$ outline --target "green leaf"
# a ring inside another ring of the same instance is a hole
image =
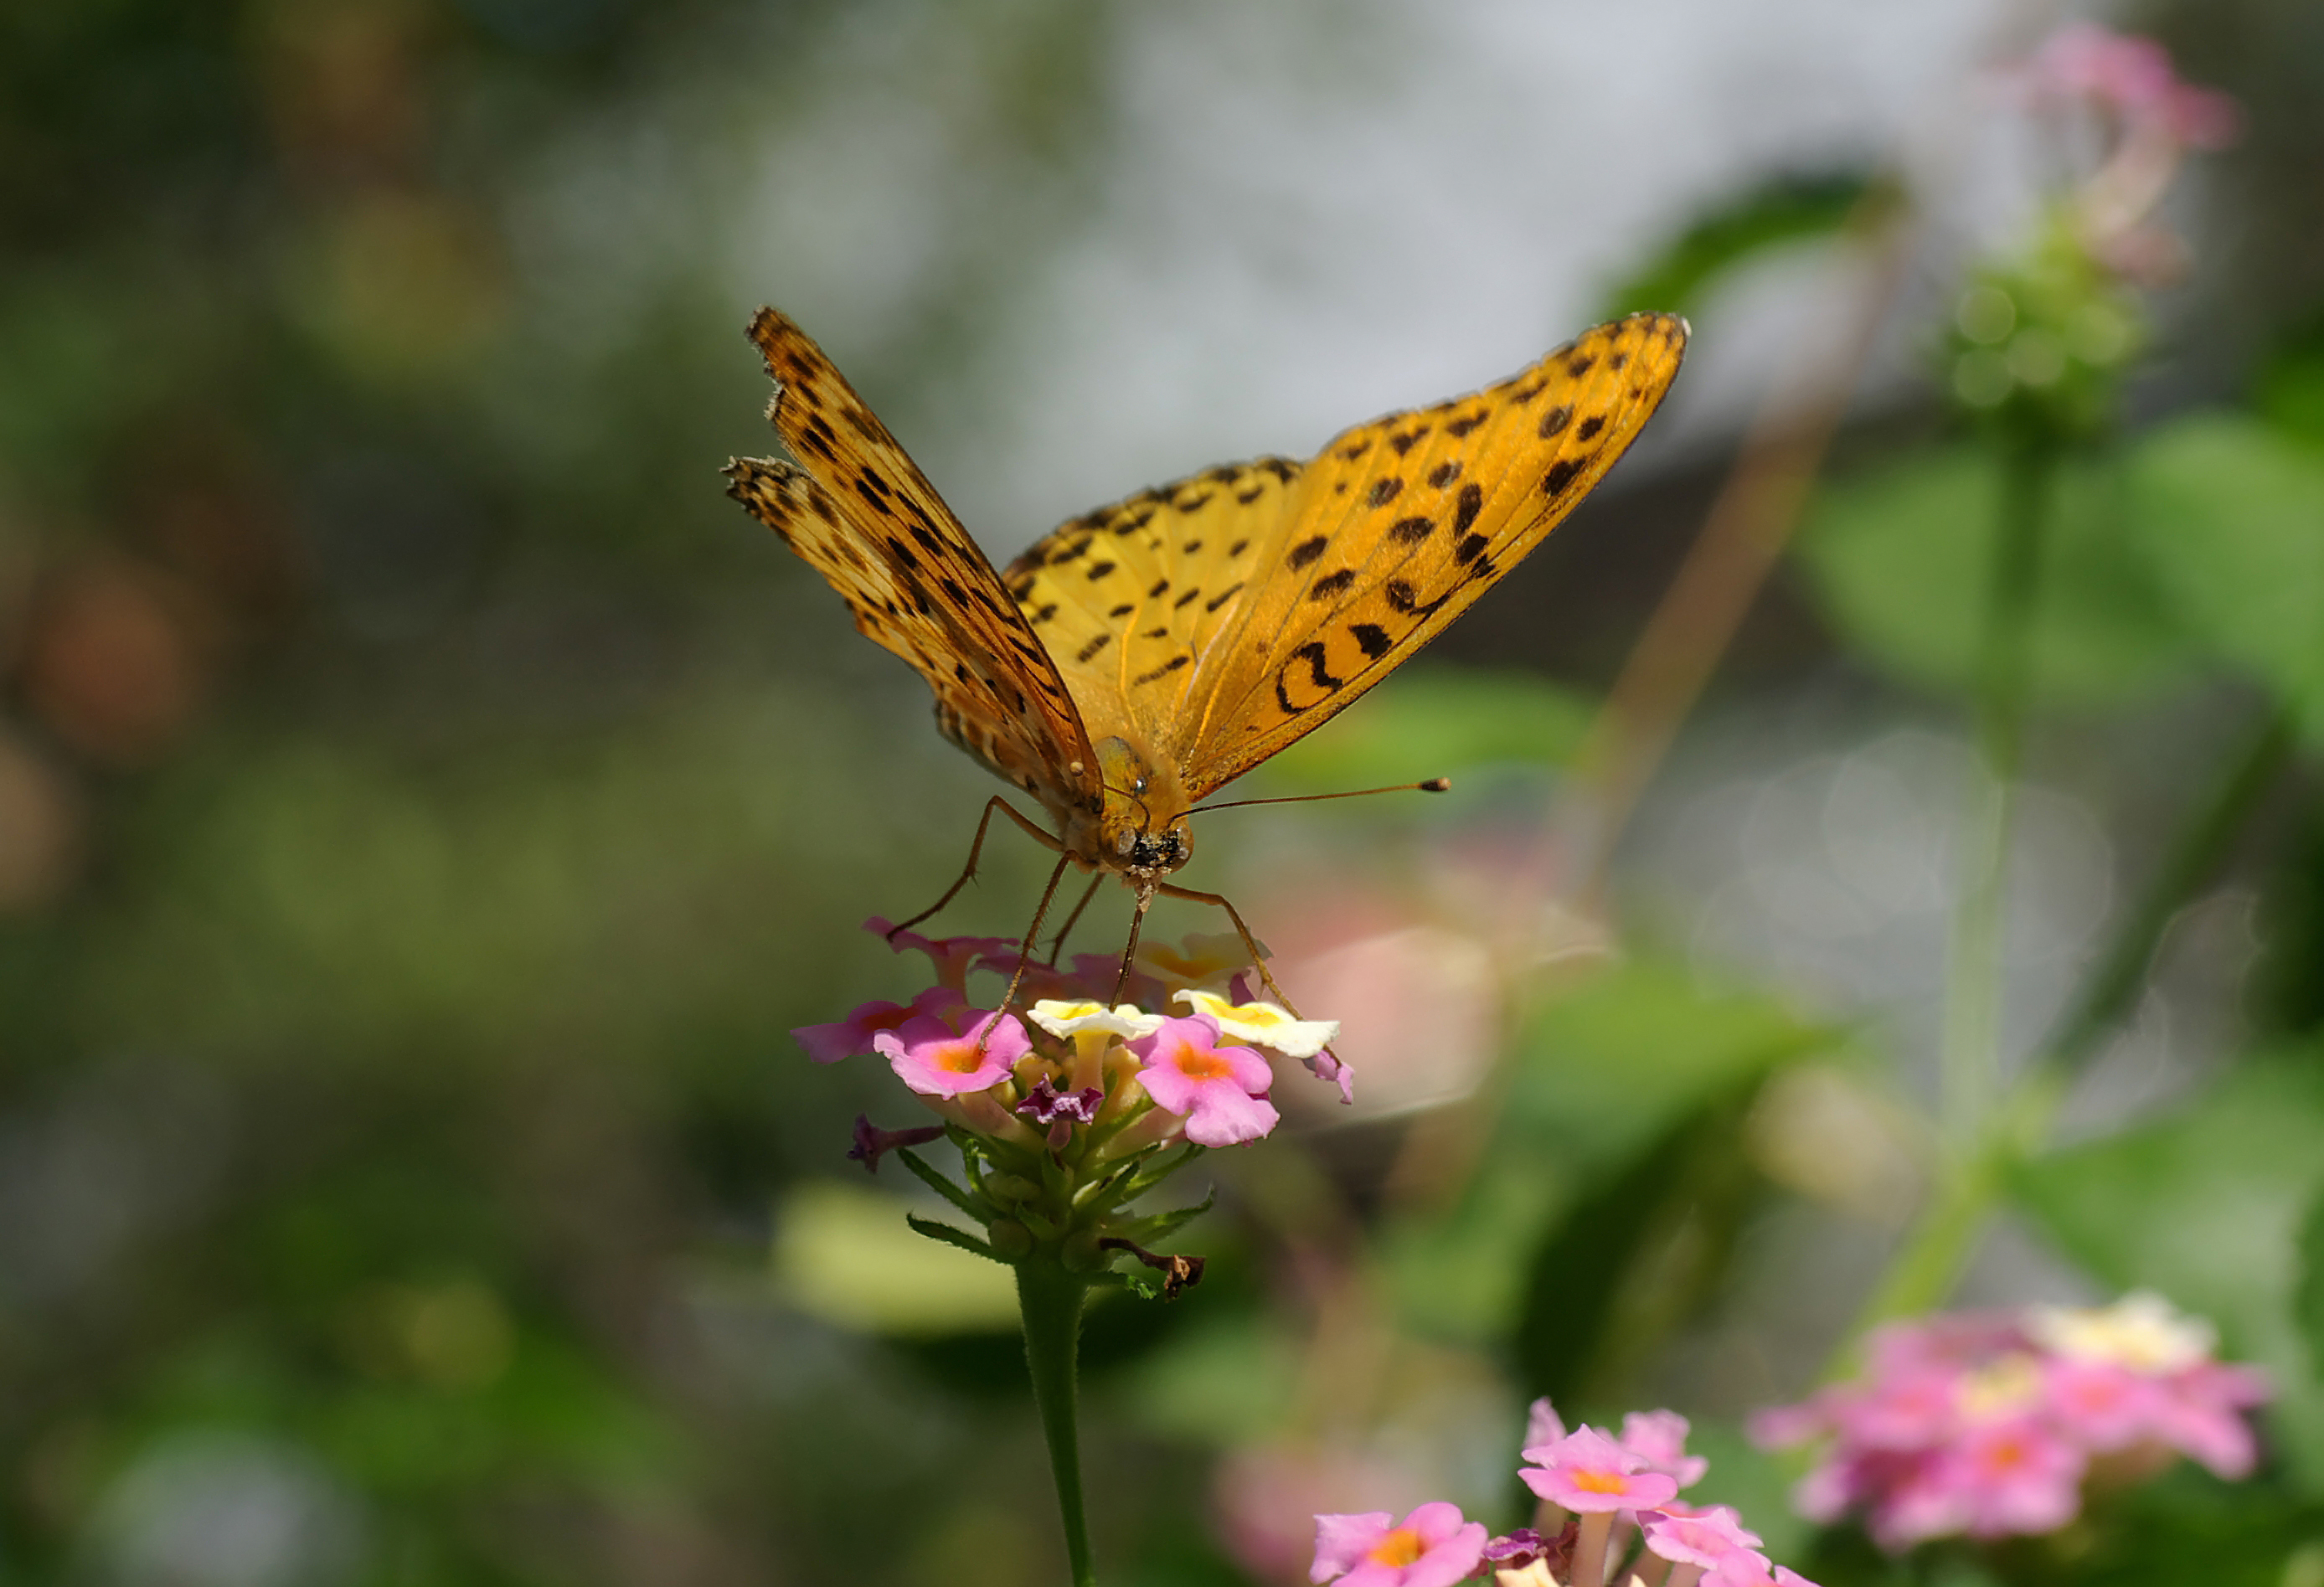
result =
[[[1300,741],[1268,762],[1269,783],[1281,782],[1294,791],[1335,791],[1412,781],[1493,763],[1554,767],[1570,761],[1590,724],[1592,707],[1580,697],[1534,676],[1433,663],[1397,673],[1321,732]]]
[[[2294,1319],[2304,1338],[2311,1368],[2320,1379],[2324,1379],[2324,1195],[2319,1195],[2309,1209],[2301,1223],[2298,1244],[2298,1279],[2293,1304]]]
[[[1639,309],[1686,313],[1699,305],[1707,287],[1732,267],[1777,247],[1838,233],[1857,211],[1870,186],[1870,178],[1859,171],[1779,176],[1704,213],[1644,267],[1609,295],[1604,311],[1611,318]]]
[[[2064,1252],[2112,1288],[2152,1287],[2187,1311],[2210,1318],[2221,1330],[2223,1354],[2265,1367],[2279,1395],[2267,1412],[2286,1453],[2310,1488],[2324,1489],[2324,1385],[2291,1308],[2301,1275],[2298,1244],[2301,1225],[2324,1187],[2324,1053],[2310,1047],[2251,1061],[2183,1112],[2102,1140],[2052,1154],[2020,1170],[2015,1186],[2019,1203]]]
[[[2255,403],[2264,419],[2292,436],[2324,444],[2324,316],[2318,316],[2290,336],[2269,361],[2258,383]]]
[[[1629,962],[1536,1009],[1518,1033],[1517,1063],[1503,1126],[1514,1150],[1558,1152],[1581,1173],[1618,1167],[1711,1102],[1786,1062],[1848,1048],[1849,1035],[1761,993],[1733,991],[1705,983],[1682,965],[1642,959]]]
[[[1572,1415],[1609,1409],[1629,1399],[1648,1357],[1712,1292],[1728,1265],[1751,1191],[1740,1145],[1742,1119],[1757,1083],[1736,1087],[1672,1130],[1618,1174],[1599,1175],[1527,1264],[1525,1299],[1511,1336],[1511,1352],[1526,1398],[1546,1395]]]
[[[1382,1232],[1379,1252],[1406,1323],[1434,1335],[1482,1342],[1506,1339],[1522,1316],[1543,1246],[1597,1187],[1612,1181],[1707,1108],[1751,1087],[1776,1064],[1831,1052],[1845,1038],[1764,997],[1737,995],[1703,986],[1683,969],[1643,959],[1618,967],[1537,1009],[1517,1037],[1506,1107],[1481,1163],[1458,1203],[1444,1212],[1401,1220]],[[1619,1267],[1628,1259],[1626,1247],[1600,1259]]]
[[[1950,694],[1967,690],[1978,652],[1997,521],[2001,476],[1991,454],[1965,445],[1923,454],[1826,488],[1813,503],[1799,547],[1803,564],[1828,617],[1855,649],[1906,681]],[[2105,703],[2147,694],[2186,675],[2196,653],[2167,596],[2127,541],[2118,479],[2103,465],[2080,460],[2060,465],[2044,527],[2032,651],[2033,684],[2038,697],[2063,704]]]
[[[2303,734],[2310,743],[2324,743],[2324,451],[2246,417],[2213,414],[2190,417],[2160,428],[2142,439],[2130,462],[2130,519],[2135,543],[2186,625],[2220,656],[2249,672],[2301,712]]]

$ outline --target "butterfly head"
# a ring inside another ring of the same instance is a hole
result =
[[[1123,737],[1109,737],[1094,746],[1104,793],[1093,838],[1098,860],[1108,868],[1131,874],[1155,876],[1179,869],[1191,856],[1191,840],[1186,823],[1188,802],[1178,777],[1167,765]]]

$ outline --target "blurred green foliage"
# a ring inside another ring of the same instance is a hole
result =
[[[1965,690],[1972,674],[1996,531],[2001,466],[1986,448],[1960,444],[1897,459],[1824,489],[1805,531],[1802,550],[1823,605],[1856,652],[1921,687],[1955,695]],[[2185,680],[2197,654],[2157,577],[2126,542],[2126,486],[2118,466],[2095,459],[2061,471],[2044,526],[2031,662],[2038,696],[2063,704],[2117,704]]]
[[[1650,266],[1626,279],[1605,300],[1603,311],[1609,318],[1640,310],[1698,313],[1704,297],[1739,264],[1789,245],[1827,240],[1863,217],[1871,205],[1897,197],[1881,190],[1880,180],[1855,171],[1784,175],[1719,202],[1657,251]]]

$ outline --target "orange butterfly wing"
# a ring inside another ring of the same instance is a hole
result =
[[[1217,641],[1216,679],[1176,742],[1189,797],[1198,800],[1314,729],[1379,682],[1461,614],[1554,529],[1612,466],[1658,407],[1680,367],[1688,328],[1674,315],[1641,314],[1590,331],[1498,386],[1420,411],[1390,416],[1344,432],[1307,465],[1266,556],[1272,576],[1245,596],[1237,625]]]
[[[1305,466],[1273,458],[1212,470],[1085,515],[1044,538],[1009,567],[1008,587],[1050,649],[1084,717],[1099,736],[1129,726],[1177,764],[1189,799],[1199,800],[1323,724],[1407,660],[1528,553],[1604,475],[1653,414],[1677,373],[1688,333],[1674,315],[1639,315],[1590,331],[1498,386],[1423,411],[1392,415],[1345,431]]]
[[[785,316],[762,308],[750,328],[779,387],[768,417],[803,467],[769,459],[735,459],[728,465],[729,491],[825,577],[846,601],[860,632],[916,668],[935,692],[939,729],[999,775],[1056,808],[1096,809],[1101,800],[1087,732],[1055,664],[981,551],[919,470],[811,339]]]

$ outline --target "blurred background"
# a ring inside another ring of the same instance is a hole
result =
[[[725,459],[773,451],[747,314],[771,301],[817,336],[998,559],[1081,510],[1227,458],[1311,451],[1343,424],[1486,383],[1616,311],[1683,309],[1697,337],[1671,404],[1597,497],[1405,676],[1246,785],[1253,795],[1454,774],[1449,798],[1216,817],[1187,881],[1234,893],[1309,1011],[1346,1020],[1359,1106],[1290,1072],[1284,1139],[1204,1161],[1225,1209],[1189,1232],[1211,1276],[1174,1306],[1107,1307],[1092,1323],[1089,1457],[1107,1579],[1151,1586],[1303,1580],[1313,1514],[1452,1498],[1501,1520],[1526,1396],[1587,1416],[1670,1403],[1772,1546],[1809,1547],[1739,1418],[1812,1382],[1925,1194],[1986,490],[1966,405],[1999,401],[1949,354],[1975,262],[2016,246],[2074,161],[1997,72],[2069,14],[1997,0],[1093,4],[1087,0],[10,0],[0,35],[0,1584],[1038,1582],[1063,1574],[1004,1275],[904,1231],[905,1188],[844,1160],[852,1118],[918,1121],[878,1065],[808,1066],[786,1032],[921,983],[858,923],[916,910],[953,876],[988,780],[929,731],[925,689],[721,491]],[[2240,137],[2172,184],[2118,439],[2080,458],[2062,493],[2008,914],[2004,1049],[2034,1050],[2254,724],[2324,699],[2324,13],[2307,0],[2168,0],[2111,13],[2240,104]],[[2295,1321],[2300,1218],[2324,1183],[2324,831],[2312,754],[2281,753],[2078,1075],[2057,1140],[1976,1250],[1962,1300],[2091,1297],[2156,1283],[2282,1385],[2267,1473],[2245,1490],[2188,1478],[2090,1577],[2248,1541],[2251,1582],[2324,1583],[2324,1398]],[[1706,522],[1789,555],[1710,584],[1755,599],[1723,658],[1718,620],[1669,620],[1714,676],[1706,693],[1628,678],[1644,714],[1598,713]],[[1002,844],[948,929],[1015,933],[1038,889],[1040,856]],[[1125,900],[1105,899],[1081,946],[1117,941]]]

